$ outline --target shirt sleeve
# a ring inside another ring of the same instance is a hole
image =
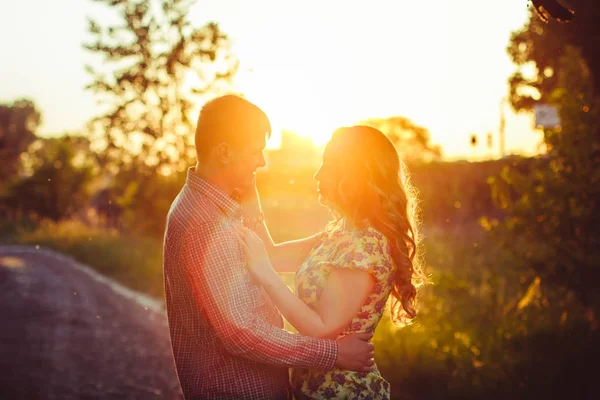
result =
[[[237,238],[231,228],[222,223],[203,223],[186,234],[186,242],[183,247],[186,273],[193,290],[195,299],[227,351],[231,354],[260,362],[281,366],[329,370],[334,367],[337,356],[337,343],[331,340],[306,337],[283,330],[270,324],[260,315],[256,288],[245,266],[245,257]]]

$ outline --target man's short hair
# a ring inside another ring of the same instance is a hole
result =
[[[203,106],[200,112],[195,133],[195,145],[198,158],[202,158],[215,146],[223,142],[236,146],[244,145],[250,138],[263,134],[270,138],[271,132],[271,125],[269,119],[262,109],[249,101],[237,95],[224,95],[209,101]]]

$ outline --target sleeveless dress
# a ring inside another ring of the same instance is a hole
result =
[[[358,313],[340,336],[344,336],[351,333],[374,331],[382,316],[393,284],[395,268],[386,237],[370,226],[363,229],[322,233],[320,242],[312,249],[296,273],[295,284],[296,295],[316,312],[318,306],[320,294],[333,268],[347,268],[369,271],[375,279],[375,286]],[[366,373],[343,370],[335,368],[326,372],[308,369],[292,369],[291,381],[296,399],[390,399],[390,385],[380,374],[375,365],[370,372]]]

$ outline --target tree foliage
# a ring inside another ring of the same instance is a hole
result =
[[[513,33],[507,50],[510,57],[518,67],[510,79],[510,101],[517,110],[530,109],[537,102],[547,102],[553,90],[557,87],[561,68],[566,68],[561,63],[561,59],[565,56],[568,47],[576,48],[580,52],[590,74],[590,78],[588,83],[592,85],[596,94],[600,94],[600,30],[597,25],[600,20],[600,8],[594,0],[567,0],[563,3],[578,11],[572,23],[563,24],[552,21],[545,23],[538,18],[532,17],[524,28]]]
[[[9,186],[6,194],[1,200],[2,206],[14,211],[27,214],[32,213],[40,217],[47,218],[57,221],[63,219],[72,217],[84,208],[89,198],[89,186],[93,179],[94,160],[87,157],[89,150],[89,141],[82,137],[64,136],[56,139],[39,139],[29,147],[26,163],[31,170],[30,174]]]
[[[188,13],[193,1],[185,0],[93,0],[104,5],[118,18],[118,23],[109,24],[89,19],[89,31],[94,40],[84,47],[103,59],[95,65],[86,67],[94,80],[87,88],[95,93],[104,107],[104,113],[93,120],[90,126],[94,137],[101,138],[97,144],[102,147],[108,165],[116,165],[133,162],[149,167],[182,170],[195,155],[194,148],[191,117],[202,95],[212,93],[227,85],[238,64],[230,53],[228,38],[214,22],[198,28],[188,20]]]
[[[385,118],[372,118],[361,122],[365,125],[373,127],[386,134],[395,145],[404,161],[408,162],[440,160],[442,154],[440,146],[432,144],[430,140],[430,134],[427,129],[416,124],[408,118],[400,116]]]
[[[33,102],[25,99],[21,99],[9,104],[0,104],[0,181],[5,182],[14,178],[17,174],[19,168],[21,155],[36,138],[36,131],[41,121],[41,114],[37,109]]]
[[[111,180],[110,185],[103,190],[94,200],[95,205],[99,210],[109,211],[118,216],[117,227],[124,231],[161,236],[164,232],[164,222],[170,207],[185,182],[186,171],[180,172],[166,176],[153,173],[146,169],[140,169],[136,164],[130,167],[121,168]]]
[[[507,217],[501,220],[485,219],[482,223],[522,259],[544,283],[558,286],[576,295],[587,306],[599,305],[595,282],[600,276],[600,171],[600,108],[598,80],[600,73],[599,58],[593,54],[600,52],[600,46],[591,46],[591,42],[600,40],[600,28],[595,19],[586,14],[598,15],[600,8],[591,1],[571,1],[574,8],[582,11],[570,25],[551,24],[545,25],[533,17],[523,30],[514,34],[508,52],[517,66],[534,65],[537,72],[534,78],[524,80],[518,72],[511,81],[511,101],[516,109],[528,109],[538,101],[558,107],[561,123],[559,127],[543,130],[546,154],[531,161],[526,168],[505,168],[499,177],[492,178],[492,190],[498,206],[507,212]],[[534,89],[540,95],[533,96],[523,88]]]

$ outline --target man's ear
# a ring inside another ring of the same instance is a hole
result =
[[[232,151],[231,147],[228,143],[222,142],[216,146],[213,150],[216,155],[217,160],[223,164],[227,164],[231,162],[232,155]]]

